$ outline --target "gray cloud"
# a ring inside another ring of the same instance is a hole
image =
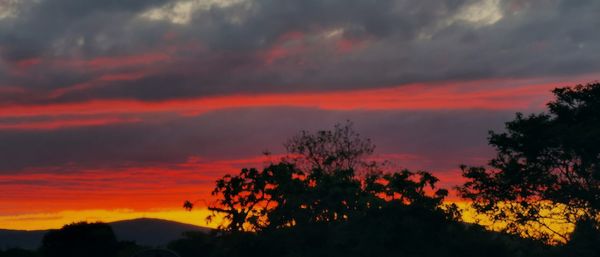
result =
[[[597,14],[600,9],[600,2],[561,0],[535,1],[516,0],[508,1],[485,0],[405,1],[316,1],[246,0],[227,5],[215,5],[190,11],[188,20],[180,21],[186,14],[175,7],[182,1],[104,1],[59,0],[55,1],[27,2],[21,6],[17,17],[0,19],[0,86],[20,86],[28,91],[17,97],[0,97],[3,104],[14,103],[68,102],[104,98],[129,98],[153,100],[246,92],[273,92],[314,91],[382,87],[414,82],[516,77],[571,76],[597,72],[599,68],[600,36],[594,32],[600,24]],[[124,58],[149,53],[163,53],[171,58],[167,61],[92,68],[81,65],[60,65],[61,61],[86,60],[102,57]],[[52,90],[94,81],[104,75],[124,72],[145,72],[146,76],[136,80],[105,82],[100,86],[70,92],[58,97],[49,97]],[[40,57],[40,63],[19,68],[19,61]],[[148,19],[143,14],[155,9],[154,19]],[[287,37],[292,32],[299,33],[297,37]],[[349,49],[339,49],[344,43]]]

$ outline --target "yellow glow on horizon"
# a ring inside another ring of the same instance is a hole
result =
[[[218,218],[207,224],[205,219],[211,212],[205,208],[197,208],[190,212],[184,210],[174,209],[170,209],[143,211],[139,211],[128,209],[102,210],[69,210],[57,212],[10,215],[0,215],[0,229],[23,230],[36,230],[57,229],[67,224],[84,221],[91,222],[110,222],[143,218],[151,218],[167,220],[199,226],[215,228],[223,221]],[[468,202],[462,201],[447,201],[448,204],[455,203],[463,213],[462,220],[467,223],[479,224],[489,229],[499,231],[506,225],[500,222],[493,223],[483,215],[478,215]],[[574,228],[573,224],[567,224],[556,222],[549,222],[548,224],[554,231],[559,231],[566,235],[573,231]],[[560,242],[565,240],[557,237],[556,240]]]
[[[545,225],[539,224],[530,224],[529,228],[533,231],[540,231],[549,234],[555,242],[565,243],[565,238],[553,233],[552,231],[564,236],[570,235],[573,231],[575,227],[574,224],[565,222],[555,215],[556,216],[540,220]],[[502,231],[506,226],[506,222],[494,222],[484,215],[479,214],[471,207],[470,202],[458,201],[454,203],[459,207],[462,213],[462,218],[463,222],[481,225],[482,226],[489,230],[498,231]],[[542,216],[552,216],[554,212],[562,210],[563,206],[559,206],[550,211],[546,210],[541,211]]]
[[[71,223],[84,221],[91,222],[110,222],[142,218],[153,218],[173,221],[200,226],[215,228],[219,223],[219,221],[214,221],[209,224],[206,223],[205,218],[211,212],[205,208],[199,208],[190,212],[183,210],[164,210],[138,211],[127,209],[105,210],[72,210],[49,213],[21,214],[17,215],[6,215],[0,216],[0,229],[25,230],[37,230],[56,229]]]

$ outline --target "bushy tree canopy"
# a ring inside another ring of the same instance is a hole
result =
[[[555,99],[548,104],[548,112],[526,116],[518,113],[514,120],[506,123],[506,132],[490,132],[489,142],[496,150],[497,155],[489,163],[489,167],[463,167],[463,176],[468,180],[459,190],[462,196],[473,201],[473,205],[478,212],[485,214],[493,220],[504,223],[507,231],[528,236],[551,238],[558,235],[566,239],[565,231],[556,231],[551,222],[566,222],[574,224],[581,219],[597,220],[600,209],[600,83],[553,89]]]
[[[118,242],[112,229],[108,224],[100,223],[91,223],[82,222],[66,225],[62,229],[50,231],[44,235],[40,251],[44,257],[111,257],[116,255],[118,250]]]
[[[443,189],[436,189],[437,178],[424,171],[412,172],[408,170],[397,172],[383,172],[378,164],[368,159],[373,152],[374,146],[352,129],[352,124],[336,125],[333,131],[319,131],[313,134],[305,131],[285,143],[289,154],[278,163],[272,163],[263,169],[242,169],[238,175],[227,175],[217,181],[213,194],[217,200],[208,208],[215,213],[209,219],[221,214],[225,218],[224,231],[260,231],[300,225],[320,223],[332,223],[346,221],[353,217],[359,217],[369,210],[380,209],[389,204],[416,205],[432,210],[438,209],[448,192]],[[183,207],[194,207],[189,201]]]

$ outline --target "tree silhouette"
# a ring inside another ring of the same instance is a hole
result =
[[[489,168],[463,166],[463,175],[468,181],[458,189],[463,197],[473,201],[473,206],[478,212],[486,215],[494,221],[503,222],[507,231],[525,236],[544,237],[548,240],[557,235],[566,240],[567,236],[564,231],[557,231],[550,223],[556,220],[573,224],[583,218],[597,219],[600,208],[600,83],[553,89],[555,99],[548,104],[548,113],[534,114],[528,116],[518,113],[514,120],[506,123],[506,132],[490,132],[489,142],[496,150],[497,156],[489,162]]]
[[[207,236],[191,235],[170,244],[171,249],[182,251],[182,256],[194,256],[205,251],[207,256],[473,256],[598,256],[598,190],[600,142],[600,84],[589,85],[554,89],[556,99],[549,104],[549,112],[527,116],[518,113],[515,120],[506,123],[506,132],[490,132],[489,143],[497,149],[497,156],[491,160],[488,167],[462,167],[465,184],[458,188],[460,196],[471,200],[475,210],[501,225],[505,231],[524,237],[486,230],[483,226],[463,223],[457,206],[442,203],[449,191],[437,188],[438,179],[428,172],[404,170],[392,172],[382,164],[372,161],[374,145],[354,131],[351,123],[339,124],[330,131],[302,132],[286,142],[287,156],[262,168],[244,168],[237,174],[226,175],[217,181],[213,194],[216,200],[207,206],[214,212],[209,218],[225,217],[220,229]],[[575,231],[557,231],[550,221],[575,224]],[[556,238],[554,233],[564,237],[564,245],[544,244]],[[195,206],[187,200],[183,207],[190,209]]]
[[[364,216],[369,210],[381,209],[390,204],[405,205],[418,205],[431,210],[439,208],[448,192],[435,186],[438,179],[425,171],[413,172],[406,170],[394,173],[383,172],[378,164],[367,158],[373,153],[374,147],[368,139],[364,139],[354,131],[351,122],[336,125],[333,131],[319,131],[313,134],[304,130],[285,144],[289,154],[277,163],[272,163],[262,170],[253,168],[243,169],[236,175],[226,175],[216,182],[216,186],[212,193],[217,199],[208,208],[214,212],[208,219],[223,215],[225,223],[221,226],[222,230],[230,232],[270,230],[302,225],[343,222],[355,217]],[[183,206],[190,210],[194,205],[187,200]]]
[[[370,156],[374,151],[375,147],[370,140],[362,137],[357,132],[353,130],[353,125],[349,120],[344,124],[336,124],[333,131],[329,130],[324,130],[318,131],[314,134],[304,130],[294,137],[288,140],[284,145],[288,153],[287,161],[294,164],[304,170],[318,170],[329,173],[341,170],[356,170],[367,167],[373,162],[366,162],[366,157]]]
[[[211,194],[219,197],[213,205],[208,208],[215,213],[223,214],[225,219],[228,220],[228,225],[221,228],[227,231],[242,231],[246,229],[254,230],[261,227],[261,218],[270,201],[269,197],[266,193],[267,187],[264,172],[260,172],[256,169],[242,169],[239,175],[227,175],[217,181],[215,188]]]

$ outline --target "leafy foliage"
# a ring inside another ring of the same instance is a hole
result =
[[[262,231],[258,232],[218,233],[207,235],[193,234],[169,244],[169,248],[177,252],[183,257],[206,256],[244,257],[248,256],[275,257],[310,256],[320,257],[399,256],[438,257],[452,257],[456,256],[475,257],[483,256],[498,257],[561,256],[558,248],[533,241],[489,231],[475,225],[468,225],[449,219],[444,212],[432,210],[415,205],[390,204],[381,209],[371,209],[361,216],[342,222],[322,222]]]
[[[463,197],[472,200],[475,209],[495,221],[503,222],[507,231],[527,236],[544,237],[549,240],[556,236],[568,238],[564,232],[554,230],[550,222],[565,222],[574,224],[581,219],[597,219],[600,208],[600,83],[553,89],[555,100],[548,104],[549,113],[533,114],[528,116],[518,113],[514,120],[506,123],[506,132],[490,132],[489,142],[496,150],[497,156],[489,162],[489,168],[463,166],[463,176],[469,180],[459,190]]]
[[[329,130],[321,130],[313,134],[308,131],[302,131],[297,135],[289,140],[284,144],[289,154],[286,162],[293,163],[298,167],[304,170],[317,170],[328,173],[343,170],[355,170],[367,167],[375,164],[364,159],[374,152],[375,147],[369,139],[362,138],[358,133],[353,130],[353,124],[348,121],[344,124],[336,124],[333,131]]]
[[[346,221],[352,218],[363,216],[371,209],[381,209],[390,204],[409,205],[418,205],[433,210],[439,208],[448,191],[436,188],[437,178],[425,171],[413,172],[406,170],[393,173],[381,172],[377,163],[367,160],[375,148],[368,139],[364,139],[352,129],[352,124],[348,123],[343,126],[338,124],[334,127],[334,131],[319,131],[313,134],[304,131],[286,143],[289,154],[278,163],[273,163],[261,170],[255,169],[242,169],[238,175],[227,175],[217,181],[213,194],[218,199],[208,208],[214,212],[210,219],[221,214],[226,222],[221,228],[228,232],[273,230],[287,227],[319,223],[333,223]],[[189,201],[183,206],[194,207]],[[361,171],[363,175],[358,175],[357,170]]]

